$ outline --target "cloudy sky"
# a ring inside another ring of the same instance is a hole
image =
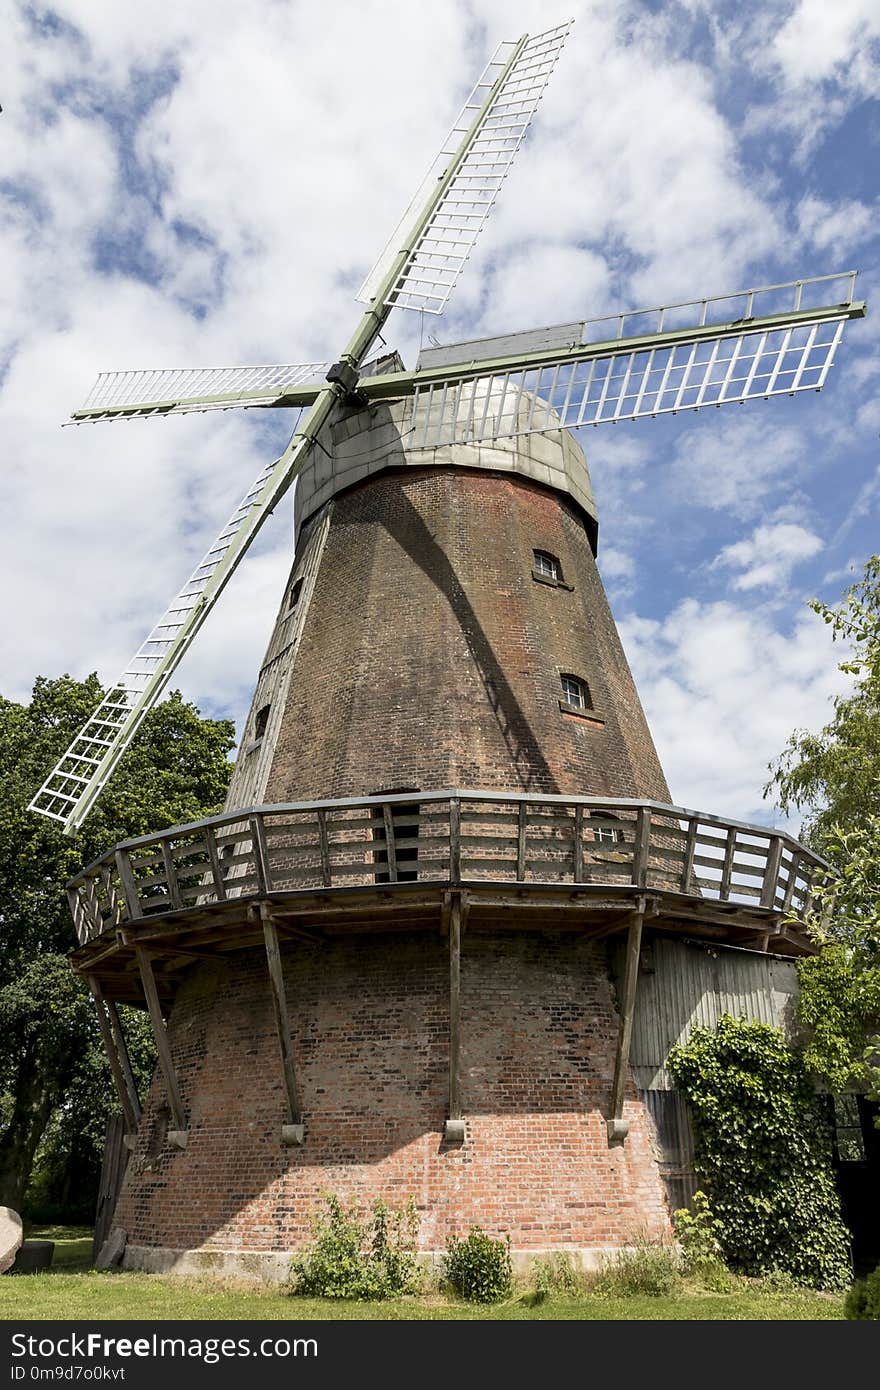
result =
[[[820,727],[842,682],[825,628],[805,607],[812,595],[834,600],[880,543],[880,321],[878,207],[880,11],[875,0],[604,0],[548,6],[547,0],[335,0],[185,0],[149,11],[133,0],[5,0],[0,68],[0,439],[0,589],[5,597],[0,656],[0,692],[26,701],[36,674],[115,677],[264,462],[287,441],[284,415],[251,411],[60,429],[101,369],[331,360],[360,312],[352,297],[434,156],[470,85],[497,41],[577,18],[526,145],[445,316],[427,326],[442,342],[856,268],[870,317],[851,325],[825,392],[583,432],[601,514],[600,563],[675,799],[683,805],[751,819],[780,821],[760,793],[768,764],[794,727]],[[290,504],[280,507],[210,618],[174,682],[206,712],[243,718],[290,560]],[[395,311],[385,336],[412,364],[418,345],[419,317]]]

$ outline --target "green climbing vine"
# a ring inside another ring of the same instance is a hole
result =
[[[780,1032],[769,1025],[723,1016],[715,1030],[696,1028],[687,1044],[673,1049],[668,1062],[672,1077],[689,1104],[694,1122],[695,1168],[717,1219],[716,1236],[729,1266],[751,1276],[783,1271],[802,1285],[825,1289],[843,1289],[851,1283],[849,1234],[842,1221],[833,1176],[830,1128],[801,1056],[786,1044]]]

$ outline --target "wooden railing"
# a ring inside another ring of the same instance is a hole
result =
[[[191,910],[236,899],[411,882],[452,885],[491,882],[533,885],[590,885],[666,891],[800,916],[808,906],[813,878],[823,862],[786,833],[647,801],[460,791],[265,806],[241,810],[122,843],[70,880],[68,893],[78,939],[82,945],[107,930],[160,913]]]

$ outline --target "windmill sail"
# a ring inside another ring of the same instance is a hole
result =
[[[830,276],[627,315],[444,348],[424,353],[413,382],[414,399],[409,447],[417,448],[606,423],[819,389],[824,385],[847,320],[865,313],[863,304],[852,301],[854,272]],[[821,285],[827,302],[831,282],[848,282],[847,299],[804,306],[804,289]],[[737,317],[722,323],[712,307],[739,308]],[[791,292],[791,306],[781,307],[786,291]],[[607,337],[609,323],[617,327],[616,337]],[[771,306],[776,312],[756,314],[754,310]],[[694,322],[685,323],[691,309]]]
[[[323,386],[329,364],[310,363],[197,369],[153,369],[101,373],[83,405],[70,416],[74,422],[81,422],[240,407],[311,404]]]
[[[356,296],[361,303],[374,301],[402,246],[410,246],[407,259],[384,299],[384,304],[441,314],[524,139],[571,26],[571,21],[537,35],[499,45],[469,96],[438,157],[409,208]],[[435,196],[438,180],[449,177],[442,196],[421,231],[411,237],[426,203]],[[456,166],[448,164],[476,117],[480,117],[467,147]]]
[[[170,677],[259,528],[288,487],[312,440],[296,435],[285,453],[262,470],[202,559],[112,687],[40,788],[28,807],[62,823],[68,833],[76,829],[87,814],[151,706],[158,700]]]

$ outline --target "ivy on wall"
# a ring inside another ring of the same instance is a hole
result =
[[[779,1269],[803,1285],[823,1289],[843,1289],[851,1283],[850,1236],[842,1220],[833,1175],[830,1127],[801,1056],[786,1044],[780,1032],[768,1025],[724,1015],[715,1030],[696,1028],[687,1044],[673,1049],[667,1062],[673,1079],[689,1104],[693,1118],[695,1147],[694,1166],[719,1221],[717,1236],[728,1264],[746,1274],[760,1276]]]

